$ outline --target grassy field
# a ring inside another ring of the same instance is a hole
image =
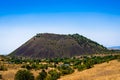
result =
[[[25,60],[19,59],[9,59],[1,57],[0,60],[0,75],[2,75],[2,80],[14,80],[14,79],[16,72],[22,69],[28,69],[32,74],[33,72],[34,77],[36,78],[43,69],[43,67],[48,74],[50,70],[58,70],[56,71],[60,72],[60,78],[55,79],[55,80],[59,79],[57,80],[120,80],[120,61],[118,61],[120,56],[115,54],[113,55],[95,55],[91,57],[89,56],[83,56],[79,58],[70,58],[59,59],[57,58],[52,60],[52,61],[45,59],[46,60],[42,60],[38,63],[37,64],[38,61],[39,60],[35,60],[35,61],[30,59],[31,60],[27,60],[28,62],[23,61]],[[25,65],[30,65],[28,66],[32,67],[30,66],[34,64],[36,64],[37,67],[35,68],[25,68],[21,66]],[[4,66],[4,68],[1,68],[1,66]],[[47,69],[45,65],[49,66],[47,67]],[[55,61],[59,60],[58,61],[58,62]],[[42,66],[42,67],[39,66],[43,65]],[[61,72],[64,71],[66,72]],[[22,60],[22,64],[21,62]],[[14,62],[18,62],[16,63]],[[64,68],[63,66],[64,64]],[[51,78],[50,80],[52,80]],[[18,63],[19,62],[19,65]],[[54,65],[56,66],[53,66]]]
[[[9,69],[6,71],[0,71],[0,74],[2,74],[2,78],[4,78],[1,80],[14,80],[15,75],[17,71],[22,69],[20,66],[22,65],[9,65],[7,68]],[[34,75],[35,77],[39,74],[40,70],[34,71],[36,70],[31,70],[31,71]]]
[[[120,80],[120,62],[116,61],[118,60],[113,60],[108,63],[107,62],[100,64],[95,65],[93,68],[85,70],[80,72],[76,71],[73,73],[69,75],[63,76],[62,75],[60,79],[57,80]],[[0,71],[0,74],[2,74],[3,80],[14,80],[15,73],[22,68],[20,68],[20,65],[19,65],[9,65],[9,69],[8,67],[9,70],[5,71]],[[40,71],[39,70],[35,71],[36,70],[31,70],[31,72],[35,75],[33,76],[37,76]]]
[[[118,60],[113,60],[108,63],[107,62],[100,64],[95,65],[93,68],[85,70],[80,72],[76,71],[73,73],[69,75],[63,76],[58,80],[120,80],[120,62],[116,61]]]

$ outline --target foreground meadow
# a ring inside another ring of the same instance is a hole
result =
[[[26,70],[30,72],[34,77],[35,78],[31,80],[120,80],[120,55],[115,55],[117,54],[113,55],[102,55],[82,56],[70,58],[62,58],[48,59],[36,60],[16,58],[2,58],[1,56],[0,65],[0,76],[1,80],[18,80],[20,79],[15,79],[16,73],[20,70]],[[44,73],[42,71],[46,72],[45,73],[44,77],[40,76]],[[27,79],[23,79],[21,80],[25,80]],[[20,75],[19,78],[21,77]],[[29,80],[28,78],[27,80]]]

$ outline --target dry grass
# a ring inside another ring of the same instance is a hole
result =
[[[120,62],[116,61],[118,60],[112,60],[114,61],[110,61],[109,63],[104,63],[95,65],[93,68],[86,70],[85,70],[81,72],[79,72],[77,71],[72,74],[64,76],[63,76],[58,80],[120,80]]]
[[[1,80],[14,80],[15,75],[18,70],[23,70],[23,68],[21,68],[21,65],[23,64],[6,64],[3,66],[7,67],[7,71],[0,71],[0,74],[2,74],[2,78],[4,78]],[[31,70],[31,74],[32,72],[34,76],[37,77],[39,73],[41,70]]]
[[[93,68],[85,70],[80,72],[76,71],[72,74],[64,76],[63,76],[58,80],[120,80],[120,62],[116,61],[118,60],[112,60],[114,61],[110,61],[109,63],[104,63],[95,65]],[[3,80],[14,80],[14,77],[17,71],[21,69],[20,66],[22,65],[17,65],[9,64],[11,65],[6,65],[8,69],[7,71],[0,71],[0,74],[2,74]],[[35,77],[39,74],[40,70],[34,71],[36,70],[31,70],[31,71],[34,75]]]
[[[6,64],[3,66],[7,67],[7,71],[0,71],[0,74],[2,74],[2,78],[4,78],[1,80],[14,80],[14,77],[17,71],[21,69],[21,67],[20,69],[21,65],[11,64]]]
[[[6,71],[3,71],[2,74],[3,80],[14,80],[15,72],[16,74],[17,70],[10,70]]]

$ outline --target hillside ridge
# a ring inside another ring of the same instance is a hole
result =
[[[107,48],[101,45],[96,42],[89,39],[81,35],[77,34],[73,34],[65,35],[61,34],[45,33],[40,33],[38,34],[37,34],[32,38],[29,40],[24,44],[10,54],[10,56],[19,56],[23,57],[38,58],[50,58],[61,57],[59,58],[64,57],[69,57],[78,56],[82,54],[88,54],[99,53],[103,52],[107,50]]]

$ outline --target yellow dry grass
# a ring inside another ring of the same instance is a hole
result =
[[[113,60],[108,63],[104,63],[95,65],[93,68],[85,70],[80,72],[76,71],[72,74],[64,76],[63,76],[58,80],[120,80],[120,62],[117,61],[117,60]],[[0,74],[2,74],[3,80],[14,80],[14,77],[17,71],[21,69],[20,66],[22,65],[16,65],[10,64],[12,65],[6,65],[8,69],[7,71],[0,71]],[[40,70],[34,71],[36,70],[31,70],[31,71],[34,75],[35,77],[39,74]]]
[[[110,61],[109,63],[104,63],[95,65],[93,68],[85,70],[80,72],[76,71],[72,74],[64,76],[63,76],[58,80],[120,80],[120,62],[116,61],[118,60],[112,60],[114,61]]]
[[[15,67],[11,68],[12,65],[9,65],[10,69],[9,67],[7,71],[0,71],[0,74],[2,74],[2,78],[4,78],[1,80],[14,80],[15,75],[18,70],[22,70],[24,69],[20,68],[20,65],[15,65],[13,66]],[[37,77],[40,71],[41,70],[31,70],[31,71],[35,77]]]
[[[14,80],[15,72],[16,74],[17,70],[10,70],[6,71],[3,71],[2,74],[3,80]]]
[[[6,64],[3,66],[7,67],[7,71],[0,71],[0,74],[2,74],[2,78],[4,78],[1,80],[14,80],[14,77],[17,71],[21,69],[21,65],[11,64]]]

